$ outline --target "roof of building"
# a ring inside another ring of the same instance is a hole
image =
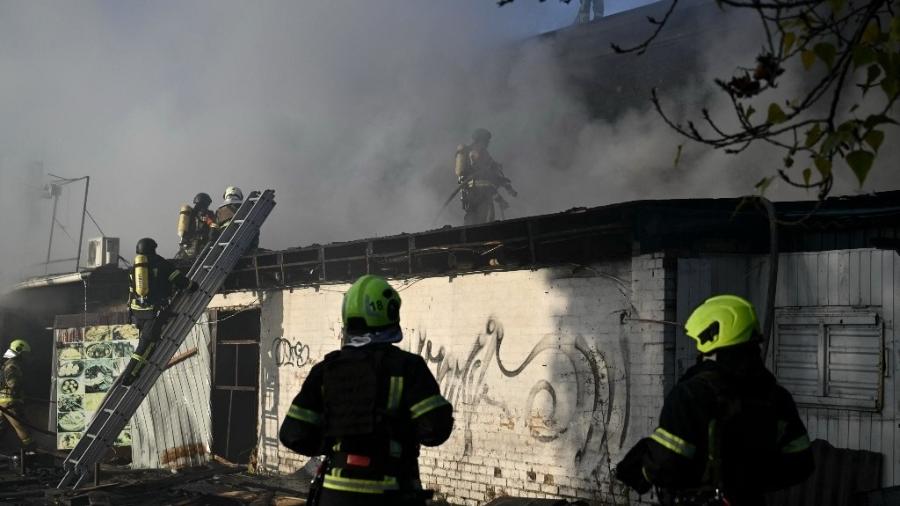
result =
[[[530,268],[551,265],[583,265],[611,258],[625,258],[635,254],[664,251],[678,257],[717,253],[763,253],[769,251],[769,218],[757,199],[723,199],[644,200],[591,208],[576,208],[560,213],[515,219],[468,227],[447,227],[423,232],[296,248],[274,252],[261,252],[243,258],[225,284],[224,291],[274,288],[351,281],[363,274],[370,273],[393,277],[411,277],[458,274],[468,272]],[[821,201],[775,202],[779,252],[816,251],[870,247],[895,248],[894,243],[900,236],[900,190],[861,196],[836,197]]]

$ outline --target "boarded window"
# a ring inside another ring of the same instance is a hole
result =
[[[776,315],[776,327],[775,368],[778,381],[793,394],[798,404],[809,406],[827,406],[880,411],[882,400],[884,361],[883,327],[876,312],[851,308],[802,308],[781,310]]]

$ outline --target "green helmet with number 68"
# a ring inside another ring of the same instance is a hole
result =
[[[399,312],[401,303],[401,299],[397,291],[384,279],[378,276],[370,275],[364,275],[355,282],[344,295],[342,310],[342,320],[345,330],[351,334],[357,334],[382,330],[398,325],[400,321]]]
[[[759,332],[759,324],[753,305],[745,299],[734,295],[719,295],[708,299],[694,310],[685,324],[685,331],[687,335],[696,341],[698,351],[703,354],[711,353],[719,349],[751,341]]]

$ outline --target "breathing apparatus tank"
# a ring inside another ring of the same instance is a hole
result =
[[[150,269],[148,257],[142,254],[137,254],[134,259],[134,276],[135,292],[139,297],[143,298],[148,296],[150,292]]]
[[[177,232],[179,237],[183,238],[185,234],[188,230],[190,225],[190,216],[192,211],[192,207],[188,205],[183,205],[180,210],[177,225]]]

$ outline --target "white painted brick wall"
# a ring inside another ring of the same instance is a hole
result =
[[[437,448],[423,448],[420,462],[423,482],[456,504],[482,504],[496,496],[569,497],[609,501],[609,470],[637,440],[651,432],[663,402],[667,339],[662,325],[622,320],[622,316],[663,320],[666,315],[666,289],[672,290],[661,255],[646,255],[623,261],[602,263],[573,275],[571,267],[433,278],[394,282],[404,299],[401,314],[405,335],[400,347],[423,355],[455,409],[455,429],[450,441]],[[261,472],[290,473],[305,465],[307,460],[276,444],[278,427],[313,363],[339,346],[341,298],[347,284],[267,293],[262,298],[262,322],[259,468]],[[256,294],[235,294],[214,299],[213,306],[226,306],[252,302]],[[625,497],[621,485],[614,485],[613,493],[621,503]]]

